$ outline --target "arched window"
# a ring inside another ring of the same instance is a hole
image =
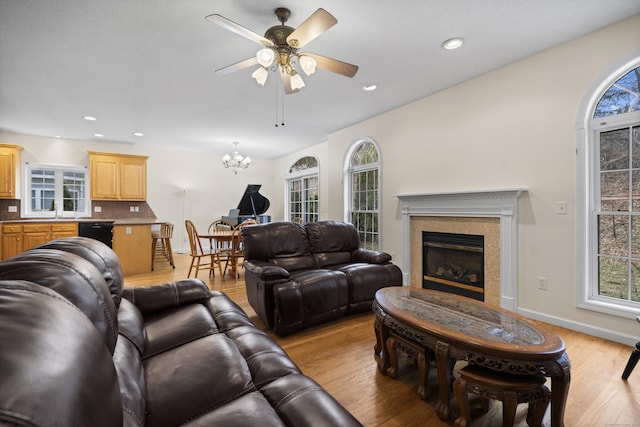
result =
[[[290,168],[286,176],[287,186],[287,208],[286,217],[291,221],[302,223],[318,221],[319,194],[318,190],[319,172],[317,157],[307,156],[296,161]]]
[[[359,232],[361,247],[376,250],[380,249],[380,165],[378,149],[373,141],[369,139],[362,139],[353,145],[348,155],[345,184],[345,193],[348,197],[345,201],[346,211],[345,220],[353,223]]]
[[[579,130],[579,179],[582,190],[578,195],[582,213],[578,218],[578,226],[584,233],[584,241],[579,241],[578,302],[579,306],[631,318],[640,308],[640,57],[610,75],[591,96],[591,100],[584,109],[586,126],[583,132]]]

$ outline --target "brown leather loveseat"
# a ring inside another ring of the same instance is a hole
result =
[[[303,375],[282,349],[263,331],[255,327],[240,307],[221,292],[211,291],[197,278],[143,288],[123,289],[122,273],[115,253],[101,242],[79,237],[59,239],[0,262],[0,425],[21,426],[261,426],[359,426],[359,422],[313,380]]]
[[[402,285],[402,276],[400,268],[392,263],[388,253],[360,248],[359,234],[351,223],[332,221],[321,221],[302,225],[290,222],[277,222],[242,228],[246,288],[249,302],[260,318],[280,336],[286,335],[354,313],[370,311],[376,291],[382,287]]]

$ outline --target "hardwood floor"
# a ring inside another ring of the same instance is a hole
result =
[[[222,282],[217,271],[214,278],[207,277],[204,271],[198,275],[212,289],[222,290],[244,309],[256,325],[266,330],[281,345],[302,371],[320,384],[366,426],[451,426],[438,418],[434,410],[437,395],[435,369],[431,368],[429,388],[432,393],[425,403],[416,393],[417,383],[417,369],[411,360],[402,358],[397,380],[379,374],[373,355],[375,340],[373,329],[374,315],[366,313],[349,317],[287,337],[281,338],[269,331],[248,304],[242,272],[239,280],[228,277]],[[550,325],[546,325],[564,338],[571,363],[571,383],[565,416],[565,426],[640,427],[640,365],[631,375],[627,382],[621,380],[622,371],[633,348],[628,346]],[[174,258],[176,265],[175,270],[158,260],[155,271],[151,273],[125,277],[125,286],[143,286],[186,278],[190,258],[188,254],[176,254]],[[501,406],[496,402],[487,414],[472,410],[472,427],[501,426]],[[519,405],[516,421],[518,427],[525,426],[526,405]],[[452,410],[455,418],[459,414],[455,402]],[[544,424],[549,425],[548,412]]]

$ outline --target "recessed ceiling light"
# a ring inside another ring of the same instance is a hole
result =
[[[61,138],[61,136],[59,135],[55,135],[54,138]]]
[[[462,46],[464,42],[464,39],[459,37],[455,37],[457,38],[453,38],[449,39],[442,43],[441,47],[447,50],[450,50],[458,48]]]
[[[363,85],[363,90],[366,91],[375,91],[377,89],[377,85],[373,84],[368,84],[364,86]]]
[[[93,135],[96,137],[102,138],[103,136],[104,138],[104,135],[99,133],[94,133]]]
[[[97,118],[93,116],[87,116],[89,115],[82,117],[86,120],[91,121],[96,121],[97,119]]]
[[[139,137],[145,136],[144,135],[144,134],[140,132],[134,132],[133,135]]]

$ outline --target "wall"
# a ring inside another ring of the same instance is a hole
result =
[[[270,162],[256,159],[248,169],[236,175],[222,166],[220,159],[224,153],[204,152],[172,151],[142,146],[105,142],[69,140],[11,133],[0,131],[0,142],[24,146],[21,162],[82,166],[88,167],[89,159],[87,150],[142,155],[149,156],[147,167],[147,203],[159,219],[173,222],[175,226],[173,246],[175,250],[188,250],[188,243],[184,229],[184,219],[191,219],[198,229],[206,230],[211,221],[227,213],[238,204],[247,184],[263,184],[260,193],[271,199],[271,194],[283,192],[281,184],[274,188]],[[282,219],[281,198],[280,203],[276,201],[268,213],[273,215],[275,219]],[[229,153],[234,147],[229,144]]]
[[[519,311],[536,318],[631,344],[635,343],[640,332],[635,321],[575,308],[575,237],[575,168],[576,136],[575,127],[577,107],[587,88],[614,62],[640,48],[640,15],[630,19],[551,49],[332,134],[328,139],[329,187],[333,190],[327,199],[329,218],[342,218],[342,166],[347,148],[363,135],[374,139],[380,147],[382,159],[382,246],[402,265],[401,218],[396,194],[493,189],[524,187],[529,190],[519,200],[518,297]],[[557,201],[568,201],[568,215],[558,215],[555,211]],[[548,277],[548,291],[538,290],[537,276]]]

